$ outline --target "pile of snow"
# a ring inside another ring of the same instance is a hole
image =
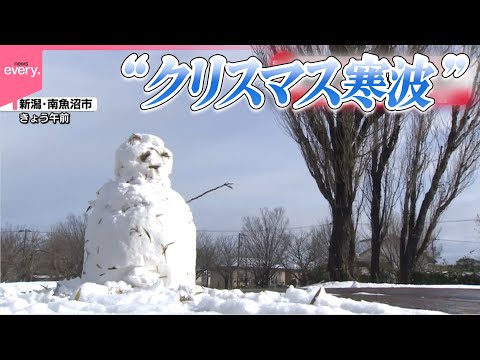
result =
[[[276,314],[301,314],[308,315],[343,314],[444,314],[434,311],[408,309],[377,303],[341,298],[326,293],[323,287],[312,287],[305,289],[290,287],[283,293],[268,291],[256,293],[244,293],[240,290],[221,290],[205,288],[197,286],[191,287],[181,286],[177,289],[165,287],[160,280],[148,288],[133,287],[123,281],[116,282],[112,281],[101,284],[85,282],[80,279],[57,282],[44,283],[39,287],[26,286],[25,283],[0,283],[0,314]]]
[[[100,188],[95,201],[91,201],[85,238],[85,249],[82,279],[87,282],[104,283],[108,281],[122,281],[137,287],[148,287],[158,282],[169,287],[176,288],[180,285],[191,286],[195,285],[196,230],[189,207],[181,196],[171,188],[169,176],[172,172],[173,154],[157,136],[145,134],[134,134],[120,146],[115,153],[115,179],[108,182]]]

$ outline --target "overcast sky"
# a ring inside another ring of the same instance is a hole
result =
[[[179,60],[188,62],[196,56],[208,57],[220,52],[197,51],[148,51],[152,70],[144,80],[127,80],[120,75],[120,66],[130,51],[45,51],[43,61],[43,90],[33,96],[98,97],[98,111],[88,113],[72,112],[70,125],[21,125],[18,120],[18,113],[0,112],[1,208],[1,223],[25,226],[47,232],[51,224],[64,219],[68,213],[82,214],[101,186],[113,176],[114,152],[119,145],[134,132],[154,134],[162,138],[174,155],[172,185],[186,200],[226,181],[234,183],[234,189],[221,189],[191,203],[197,229],[240,231],[242,216],[256,215],[261,207],[284,206],[292,227],[313,225],[329,216],[328,208],[308,171],[296,144],[285,134],[268,106],[259,111],[250,110],[244,99],[222,111],[206,110],[196,113],[190,112],[190,105],[194,102],[185,89],[170,102],[152,111],[140,111],[140,103],[149,98],[143,91],[143,86],[160,64],[161,56],[166,53],[175,55]],[[480,233],[475,232],[475,222],[442,222],[440,235],[442,242],[444,258],[451,262],[473,250],[473,257],[480,258]],[[443,221],[473,219],[480,210],[480,181],[476,181],[473,186],[456,200],[444,216]],[[221,52],[230,61],[246,60],[252,53],[238,50]]]

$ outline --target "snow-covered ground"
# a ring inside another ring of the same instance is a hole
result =
[[[352,282],[316,284],[303,289],[291,287],[284,293],[265,291],[254,293],[245,293],[240,290],[221,290],[198,287],[181,287],[177,290],[165,288],[160,282],[148,288],[134,288],[124,282],[108,282],[103,285],[88,282],[83,284],[79,278],[58,283],[54,282],[8,283],[0,283],[0,314],[303,314],[308,315],[343,314],[444,314],[440,312],[400,308],[384,304],[341,298],[325,293],[324,287],[334,287],[369,286],[373,284],[360,284]],[[375,284],[375,286],[384,285],[392,286],[392,284]]]

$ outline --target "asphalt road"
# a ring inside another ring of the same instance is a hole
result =
[[[431,310],[440,311],[451,314],[480,314],[480,289],[425,288],[367,288],[325,288],[326,293],[349,298],[356,300],[362,300],[374,302],[378,302],[400,307],[407,308]]]

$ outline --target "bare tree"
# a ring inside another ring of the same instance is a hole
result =
[[[69,279],[77,277],[81,277],[82,272],[84,251],[85,239],[85,234],[87,223],[87,216],[69,214],[65,219],[52,226],[47,240],[42,248],[42,269],[45,274],[57,279]]]
[[[477,60],[473,65],[475,72],[473,83],[472,98],[466,106],[453,106],[448,110],[433,110],[423,114],[416,114],[409,123],[408,131],[409,139],[405,142],[405,151],[402,158],[406,161],[405,168],[405,187],[402,197],[402,228],[400,238],[400,282],[408,283],[418,261],[433,239],[433,235],[441,216],[456,197],[471,184],[475,173],[479,165],[480,151],[480,65]],[[477,47],[470,49],[479,52]]]
[[[310,107],[300,111],[294,111],[290,107],[280,112],[280,119],[288,135],[298,144],[311,176],[315,179],[318,189],[330,206],[332,218],[332,230],[330,239],[328,269],[332,280],[352,279],[354,275],[355,243],[356,234],[353,216],[353,206],[361,178],[365,170],[367,149],[366,142],[371,128],[385,113],[384,108],[378,108],[368,114],[357,108],[345,108],[335,111],[326,107]],[[312,45],[282,46],[271,45],[255,47],[255,51],[266,64],[272,55],[281,51],[288,51],[301,55],[346,55],[355,56],[367,51],[377,54],[388,54],[394,51],[400,52],[417,51],[424,47],[417,47],[378,45],[371,46],[363,45],[341,45],[319,46]]]
[[[314,282],[321,281],[320,276],[326,268],[328,260],[328,254],[329,242],[331,231],[331,222],[327,219],[324,223],[320,223],[309,231],[302,231],[295,233],[290,232],[288,235],[288,242],[284,257],[282,264],[287,271],[296,279],[298,284],[302,286]]]
[[[389,232],[388,227],[392,220],[392,215],[400,196],[402,182],[400,177],[403,172],[396,167],[396,150],[400,141],[400,135],[404,126],[405,119],[409,116],[409,112],[397,112],[393,114],[387,112],[384,116],[376,120],[373,124],[370,139],[370,158],[366,182],[366,190],[363,195],[367,198],[370,206],[368,214],[370,222],[371,236],[371,260],[370,273],[371,281],[378,281],[380,270],[380,255],[383,242]],[[423,53],[427,51],[432,55],[445,54],[451,46],[427,46],[419,45],[411,53],[419,52]]]
[[[400,236],[401,282],[408,282],[416,263],[433,239],[433,233],[440,217],[451,202],[470,182],[477,167],[479,141],[478,136],[479,121],[478,117],[480,84],[479,80],[478,63],[474,57],[478,55],[478,47],[474,46],[450,47],[449,51],[468,53],[471,57],[471,67],[475,68],[472,100],[465,106],[453,106],[447,120],[440,127],[437,120],[445,116],[445,112],[428,111],[425,115],[411,112],[421,125],[407,126],[408,134],[413,137],[404,143],[410,150],[402,154],[407,163],[405,167],[405,190],[402,194],[402,230]],[[280,112],[281,121],[287,132],[298,144],[308,168],[320,191],[329,204],[332,212],[332,232],[330,242],[328,267],[331,279],[338,280],[352,278],[354,274],[355,242],[355,230],[353,222],[353,204],[356,198],[358,186],[363,174],[366,155],[372,155],[372,149],[367,140],[376,133],[374,126],[388,113],[381,107],[368,114],[354,108],[342,108],[336,112],[326,107],[310,107],[298,112],[288,108]],[[340,45],[320,46],[305,45],[295,46],[273,46],[255,46],[255,50],[266,63],[271,55],[283,50],[302,55],[345,55],[354,56],[366,51],[378,54],[424,53],[430,47],[424,46],[344,46]],[[378,170],[382,165],[382,156],[392,149],[397,130],[388,133],[386,142],[373,141],[379,154],[371,157],[371,170],[377,183],[371,197],[373,208],[370,213],[374,236],[373,246],[375,253],[372,257],[374,276],[378,269],[376,261],[385,231],[382,226],[381,199],[383,175]],[[446,47],[435,47],[430,53],[442,51]],[[435,116],[435,126],[429,119]]]
[[[326,219],[320,223],[312,229],[312,243],[314,255],[314,268],[324,267],[328,264],[329,248],[329,243],[331,235],[332,228],[331,219]]]
[[[392,216],[387,227],[389,232],[384,236],[383,241],[381,247],[381,255],[385,260],[388,265],[387,268],[389,269],[382,269],[386,272],[393,274],[398,281],[400,274],[400,236],[402,225],[400,216]]]
[[[301,232],[288,234],[288,243],[282,263],[283,267],[295,278],[300,286],[307,285],[311,271],[313,270],[315,263],[315,251],[312,239],[312,232],[302,231]]]
[[[31,281],[36,271],[37,265],[42,245],[44,239],[38,231],[32,231],[24,227],[7,225],[1,229],[1,269],[2,281],[10,282],[15,281]]]
[[[439,242],[438,237],[440,230],[436,231],[432,241],[429,248],[425,253],[429,256],[430,256],[432,260],[432,264],[434,265],[438,264],[439,260],[443,259],[442,258],[441,256],[443,252],[443,247]],[[427,256],[423,256],[424,259]]]
[[[386,113],[384,116],[376,120],[373,124],[370,139],[370,152],[369,156],[370,160],[367,167],[367,175],[364,180],[362,189],[364,198],[367,200],[369,207],[368,217],[370,221],[371,239],[371,253],[370,276],[371,281],[375,282],[379,280],[381,247],[389,231],[388,227],[391,222],[392,215],[398,200],[400,185],[399,177],[395,168],[395,159],[394,154],[399,138],[402,122],[404,117],[403,113],[398,113],[394,114]]]
[[[275,266],[280,264],[285,252],[287,245],[287,234],[288,218],[286,217],[285,210],[281,207],[277,207],[272,210],[265,208],[260,209],[260,216],[248,216],[243,218],[243,226],[242,231],[244,238],[245,249],[254,274],[256,283],[263,288],[269,285],[273,272]]]
[[[388,265],[388,269],[383,269],[385,270],[393,275],[397,280],[400,279],[400,236],[402,227],[401,216],[393,215],[388,226],[389,231],[384,238],[381,249],[381,255],[385,260]],[[416,270],[425,270],[429,264],[436,264],[442,252],[442,246],[437,242],[439,230],[437,229],[433,235],[429,246],[422,254],[417,261]]]
[[[213,268],[224,280],[226,290],[227,289],[231,289],[233,286],[233,275],[237,267],[237,244],[235,236],[227,236],[223,235],[216,238],[215,245],[215,258],[213,262]]]
[[[215,243],[215,239],[210,233],[203,231],[197,231],[196,238],[196,280],[206,271],[214,269],[214,263],[216,256],[217,248]]]

